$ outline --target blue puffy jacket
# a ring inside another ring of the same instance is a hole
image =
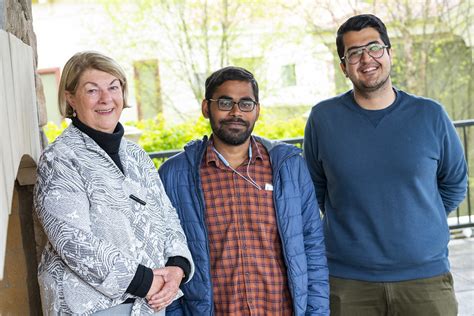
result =
[[[284,257],[287,269],[290,290],[295,315],[329,315],[329,296],[328,273],[323,234],[319,211],[312,181],[305,162],[301,156],[301,150],[293,146],[279,142],[272,142],[255,136],[256,140],[264,145],[269,153],[273,171],[274,201]],[[166,308],[166,315],[214,315],[213,298],[213,288],[211,282],[209,247],[205,222],[204,201],[199,170],[207,144],[207,136],[202,140],[195,140],[186,145],[183,152],[169,159],[160,167],[159,172],[166,191],[172,203],[176,208],[182,224],[195,265],[195,276],[187,283],[181,286],[184,296]]]

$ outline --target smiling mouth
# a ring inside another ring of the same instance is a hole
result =
[[[374,66],[375,67],[368,67],[361,70],[362,73],[368,73],[376,71],[378,68]]]
[[[113,107],[112,109],[98,110],[95,111],[96,113],[101,114],[107,114],[112,112],[113,111]]]

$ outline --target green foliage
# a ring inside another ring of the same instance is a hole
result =
[[[142,134],[139,140],[139,144],[146,152],[153,152],[176,149],[182,149],[185,144],[193,139],[200,138],[205,134],[209,134],[210,130],[208,122],[204,118],[190,119],[182,123],[176,124],[171,126],[167,126],[162,115],[158,115],[155,119],[150,119],[126,123],[141,130]]]
[[[414,94],[428,97],[436,100],[443,104],[450,116],[454,120],[468,119],[472,118],[472,96],[470,92],[470,85],[472,85],[472,59],[470,49],[461,37],[444,35],[440,36],[422,37],[413,39],[409,51],[406,47],[406,41],[394,40],[392,46],[397,55],[393,58],[392,75],[392,82],[396,87]]]
[[[48,122],[44,129],[43,129],[49,143],[53,142],[62,132],[68,125],[66,121],[62,121],[59,127],[58,125],[57,125],[53,122]]]
[[[266,109],[262,109],[260,113],[260,117],[255,126],[254,134],[271,139],[282,139],[299,137],[303,137],[306,121],[303,115],[291,116],[279,116],[274,114],[272,110]]]
[[[127,123],[141,130],[143,133],[140,138],[139,143],[145,151],[150,152],[177,149],[182,149],[185,144],[194,139],[199,139],[206,135],[210,135],[211,131],[210,126],[208,121],[202,117],[190,119],[182,123],[176,124],[168,127],[160,114],[155,119],[151,119]],[[255,126],[254,134],[272,139],[280,139],[298,137],[303,137],[304,132],[305,120],[302,116],[290,118],[279,118],[272,115],[272,111],[267,109],[262,109],[260,117]]]
[[[142,134],[138,142],[141,147],[147,152],[155,152],[167,150],[177,150],[182,149],[185,144],[194,139],[199,139],[206,135],[211,135],[210,122],[201,116],[197,118],[191,118],[184,122],[168,126],[165,121],[162,115],[158,115],[155,119],[127,122],[126,124],[137,128],[141,130]],[[254,134],[272,139],[281,139],[299,137],[303,137],[305,124],[305,120],[301,114],[306,108],[296,108],[293,112],[293,117],[287,116],[288,111],[265,109],[261,108],[260,117],[255,126]],[[50,143],[67,127],[67,122],[62,122],[61,127],[50,121],[45,128],[45,133]]]
[[[179,150],[183,148],[185,144],[194,139],[200,139],[205,135],[211,135],[210,123],[202,117],[190,119],[182,123],[176,124],[168,127],[162,115],[158,115],[155,119],[151,119],[133,122],[128,122],[127,125],[131,125],[139,129],[143,132],[139,140],[139,144],[146,152],[155,152],[167,150]],[[299,137],[303,137],[305,124],[305,120],[302,115],[288,118],[280,116],[273,111],[266,109],[262,109],[254,130],[254,134],[272,139],[281,139]],[[163,159],[154,159],[154,162],[157,167],[163,162]]]

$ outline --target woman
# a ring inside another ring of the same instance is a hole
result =
[[[38,274],[44,314],[129,315],[164,314],[164,308],[180,295],[179,286],[181,282],[189,280],[194,271],[194,265],[177,215],[164,191],[156,169],[146,153],[136,145],[123,138],[123,126],[118,122],[123,109],[127,104],[127,82],[123,71],[114,60],[97,52],[82,52],[73,56],[64,67],[59,86],[59,106],[62,115],[71,119],[72,123],[43,153],[38,166],[38,178],[35,190],[35,204],[40,219],[48,238],[48,242],[43,253]]]

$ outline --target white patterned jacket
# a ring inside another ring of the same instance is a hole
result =
[[[122,139],[119,153],[124,172],[122,173],[110,157],[88,136],[71,124],[42,154],[38,167],[38,177],[35,189],[35,207],[48,239],[39,267],[38,275],[44,315],[68,314],[89,315],[96,311],[112,307],[133,296],[124,292],[133,278],[139,264],[152,268],[163,267],[169,257],[180,256],[187,258],[191,264],[191,278],[194,271],[194,265],[176,212],[165,193],[159,176],[152,162],[146,153],[134,143]],[[144,315],[154,313],[143,298],[137,298],[134,304],[132,315]],[[144,201],[146,206],[132,199],[130,194]]]

